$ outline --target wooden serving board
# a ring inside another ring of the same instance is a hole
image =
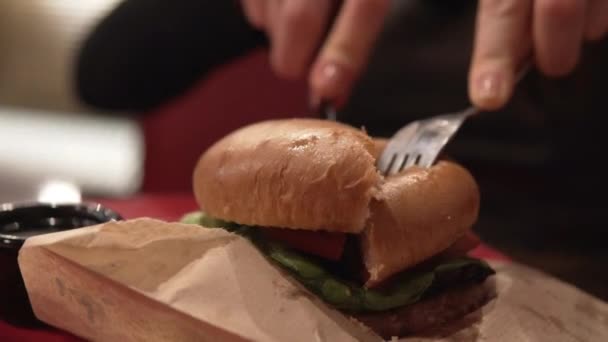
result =
[[[47,323],[89,340],[107,341],[381,341],[378,337],[356,322],[329,308],[271,264],[245,239],[218,229],[202,229],[197,226],[165,222],[144,218],[34,237],[28,240],[20,252],[19,263],[33,308],[38,318]],[[487,284],[495,287],[497,297],[486,306],[462,320],[430,335],[405,338],[401,341],[608,341],[608,304],[544,274],[514,263],[491,263],[498,273]]]

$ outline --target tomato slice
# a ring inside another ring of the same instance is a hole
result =
[[[283,243],[289,247],[307,253],[331,260],[336,261],[340,259],[343,253],[346,240],[346,233],[334,233],[319,231],[314,231],[287,229],[271,228],[265,227],[261,229],[265,237]]]

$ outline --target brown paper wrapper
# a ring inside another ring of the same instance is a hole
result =
[[[143,219],[112,223],[35,237],[28,240],[20,252],[19,262],[33,309],[40,320],[87,339],[105,341],[353,341],[382,341],[379,337],[357,322],[328,307],[272,264],[247,240],[219,229],[203,229],[197,226]],[[489,279],[487,285],[495,287],[496,297],[481,309],[460,320],[424,335],[405,338],[398,341],[608,341],[608,304],[542,273],[517,264],[491,263],[498,273]]]

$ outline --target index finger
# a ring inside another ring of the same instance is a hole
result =
[[[312,2],[309,0],[291,0],[286,2],[282,9],[278,19],[273,42],[274,46],[271,52],[271,63],[277,72],[287,78],[296,78],[301,76],[309,66],[314,55],[315,49],[318,45],[321,39],[331,12],[331,2],[327,1],[320,1]]]
[[[338,102],[346,97],[357,76],[365,65],[371,50],[383,26],[384,20],[389,9],[390,0],[346,0],[343,5],[325,43],[322,47],[312,69],[309,81],[313,98],[333,100]]]
[[[505,104],[511,96],[515,79],[514,75],[521,59],[528,55],[531,48],[531,28],[532,0],[480,0],[477,16],[477,23],[472,61],[469,79],[469,92],[472,102],[477,106],[486,110],[492,110],[497,109]]]

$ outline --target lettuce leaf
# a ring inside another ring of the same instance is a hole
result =
[[[423,269],[409,270],[396,275],[387,285],[377,289],[370,289],[350,281],[337,277],[330,273],[318,259],[283,246],[279,243],[262,239],[255,228],[213,219],[201,212],[186,214],[181,221],[185,223],[196,224],[210,228],[222,228],[245,237],[251,241],[272,261],[286,270],[303,284],[307,288],[326,302],[339,309],[357,312],[371,312],[386,311],[415,303],[434,290],[446,285],[446,280],[457,278],[462,280],[464,275],[468,281],[480,281],[495,272],[485,261],[467,257],[454,258]]]

